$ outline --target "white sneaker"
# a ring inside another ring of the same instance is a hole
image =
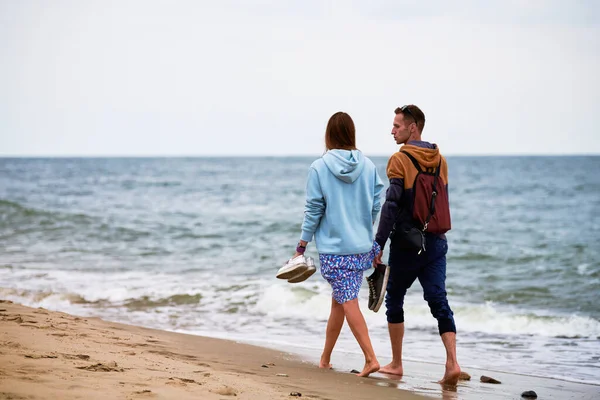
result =
[[[297,275],[289,279],[288,280],[289,283],[298,283],[304,281],[314,274],[316,272],[316,268],[314,264],[314,261],[312,257],[307,257],[306,260],[307,268],[305,271],[301,272]]]
[[[278,271],[276,277],[279,279],[289,279],[296,276],[300,273],[305,271],[308,267],[304,255],[300,255],[287,261]]]

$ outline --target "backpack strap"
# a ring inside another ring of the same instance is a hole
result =
[[[401,150],[400,152],[404,154],[409,157],[415,167],[418,171],[419,172],[423,172],[423,171],[418,161],[409,153],[405,151]]]

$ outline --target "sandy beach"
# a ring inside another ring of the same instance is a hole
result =
[[[362,361],[355,355],[348,355],[340,370],[319,370],[314,362],[315,353],[300,358],[301,348],[294,349],[290,353],[231,341],[150,329],[105,321],[94,317],[80,317],[41,308],[29,308],[2,299],[0,306],[0,399],[287,399],[299,397],[311,399],[411,399],[426,398],[463,399],[518,399],[524,389],[536,389],[539,398],[550,399],[574,398],[581,399],[595,399],[600,393],[600,387],[557,380],[469,369],[472,381],[461,381],[455,389],[441,388],[433,379],[443,371],[442,365],[405,362],[406,376],[400,379],[376,373],[367,378],[355,377],[346,367]],[[482,384],[478,379],[481,374],[490,375],[502,381],[501,385]]]
[[[259,347],[222,340],[155,330],[108,322],[96,318],[78,317],[63,313],[31,308],[3,301],[0,305],[0,399],[225,399],[229,398],[250,399],[282,399],[295,398],[294,393],[300,393],[302,398],[317,399],[368,399],[376,397],[380,399],[416,399],[421,397],[395,388],[366,384],[374,379],[358,378],[352,374],[321,370],[293,355]]]

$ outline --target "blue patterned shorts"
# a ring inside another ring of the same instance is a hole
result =
[[[372,248],[368,253],[348,255],[319,254],[320,270],[323,277],[332,286],[333,292],[332,297],[337,303],[342,304],[358,297],[363,278],[363,271],[367,270],[372,267],[373,260],[380,251],[380,247],[375,241]]]

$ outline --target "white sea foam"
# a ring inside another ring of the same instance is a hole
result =
[[[29,270],[0,271],[0,295],[33,306],[59,310],[80,311],[85,304],[102,302],[108,306],[119,306],[132,299],[145,299],[153,301],[183,294],[202,296],[198,310],[219,313],[225,311],[236,314],[237,320],[247,314],[261,315],[268,320],[296,319],[310,321],[327,320],[330,310],[331,290],[328,284],[321,279],[314,279],[298,285],[292,285],[285,282],[262,279],[250,280],[243,278],[216,283],[214,275],[200,274],[184,277],[174,274],[149,274],[144,271],[127,271],[104,274],[96,272],[80,272],[75,274],[69,271],[53,270],[41,274]],[[514,307],[509,308],[489,302],[482,304],[452,304],[458,329],[463,332],[509,335],[534,335],[546,337],[572,337],[595,338],[600,337],[600,321],[586,316],[573,315],[552,315],[534,310],[524,310]],[[438,325],[431,315],[427,304],[416,291],[407,296],[405,304],[405,320],[414,328],[433,329]],[[367,322],[374,326],[382,326],[386,324],[384,313],[385,307],[377,314],[366,311],[367,291],[365,286],[359,296]],[[231,315],[222,315],[214,318],[227,319]]]
[[[522,310],[515,308],[505,308],[489,302],[483,304],[462,304],[452,305],[458,329],[463,332],[511,335],[535,335],[547,337],[576,337],[593,338],[600,337],[600,321],[585,316],[571,315],[561,315],[549,316],[534,310]],[[313,285],[314,291],[300,291],[285,285],[272,285],[263,292],[257,304],[257,309],[272,317],[284,317],[291,316],[308,320],[327,319],[331,301],[328,288]],[[430,313],[429,307],[419,294],[414,293],[406,297],[405,310],[405,319],[412,328],[432,329],[437,327],[437,322]],[[385,324],[385,306],[377,315],[367,311],[365,306],[367,292],[363,289],[360,294],[360,300],[363,305],[363,312],[370,325],[381,326]]]
[[[577,267],[577,273],[582,276],[590,276],[598,273],[598,268],[595,268],[588,263],[582,263],[584,264],[579,264]]]

